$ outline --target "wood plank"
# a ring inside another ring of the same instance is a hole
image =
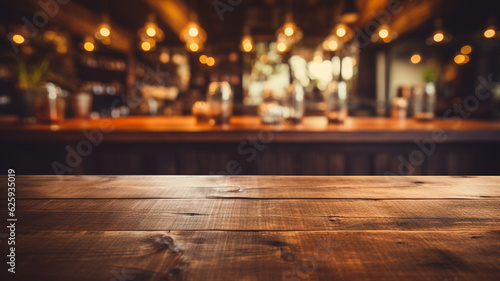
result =
[[[220,232],[216,231],[128,232],[105,232],[38,232],[18,233],[18,262],[16,277],[20,280],[76,280],[132,280],[115,278],[126,276],[134,280],[341,280],[496,280],[500,275],[500,261],[498,253],[500,246],[500,232],[471,231],[457,232],[295,232]]]
[[[500,177],[485,177],[413,176],[398,177],[374,176],[355,177],[343,176],[326,176],[322,177],[306,176],[297,177],[291,176],[151,176],[19,176],[17,178],[17,198],[24,198],[174,198],[265,198],[269,199],[304,198],[331,198],[394,199],[402,198],[439,199],[447,198],[464,199],[485,199],[500,198]],[[6,176],[0,176],[2,183],[6,181]],[[5,199],[6,194],[1,193],[0,198]]]
[[[17,216],[24,222],[19,224],[19,231],[48,230],[97,230],[101,231],[114,230],[241,230],[249,231],[278,230],[285,231],[302,230],[403,230],[411,231],[434,230],[500,230],[500,200],[368,200],[332,199],[314,200],[292,199],[276,200],[206,199],[99,199],[60,199],[56,200],[17,200]]]
[[[411,119],[398,123],[391,119],[382,117],[370,118],[354,117],[347,120],[342,124],[328,124],[326,117],[314,116],[306,117],[302,124],[263,125],[259,117],[253,116],[233,116],[229,125],[221,126],[212,126],[205,124],[197,124],[193,116],[153,117],[129,117],[125,118],[89,120],[71,119],[59,124],[45,124],[23,125],[13,122],[0,122],[0,141],[7,141],[79,141],[87,137],[81,132],[93,130],[101,131],[104,142],[239,142],[258,137],[263,132],[272,133],[272,140],[276,142],[295,143],[299,142],[348,143],[354,142],[361,143],[412,143],[416,140],[431,139],[433,132],[443,132],[438,138],[445,138],[446,143],[479,141],[488,142],[500,142],[500,121],[464,120],[449,120],[437,119],[432,122],[421,122]]]

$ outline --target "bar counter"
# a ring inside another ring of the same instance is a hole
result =
[[[20,125],[14,122],[0,122],[0,140],[21,141],[36,139],[42,141],[77,141],[85,137],[81,131],[102,131],[105,141],[124,142],[237,142],[246,140],[250,136],[254,136],[259,133],[271,132],[274,141],[290,143],[299,142],[352,142],[375,143],[400,142],[412,142],[416,139],[432,137],[433,132],[438,137],[442,134],[448,142],[473,141],[500,141],[500,122],[452,118],[448,119],[437,119],[431,122],[421,122],[411,119],[400,121],[388,118],[349,118],[344,124],[328,124],[326,117],[316,116],[306,117],[301,124],[262,125],[259,117],[243,116],[232,117],[229,125],[211,126],[205,123],[197,123],[195,117],[187,116],[177,117],[132,117],[116,119],[104,119],[90,120],[70,119],[58,124],[48,124]]]
[[[169,176],[22,176],[16,175],[16,280],[197,280],[439,280],[497,280],[500,275],[500,177],[323,177],[227,176],[195,177]],[[2,253],[7,252],[7,243],[1,243]],[[0,235],[7,237],[7,228],[2,228]],[[4,223],[8,213],[1,212]],[[1,193],[0,198],[4,201],[7,193]]]
[[[302,124],[263,125],[258,117],[233,117],[229,125],[211,126],[205,123],[197,124],[195,117],[132,117],[119,119],[78,120],[73,118],[58,124],[21,125],[13,120],[0,122],[0,152],[5,160],[0,163],[1,169],[18,168],[21,174],[80,174],[107,175],[111,174],[174,175],[193,174],[202,175],[215,174],[238,175],[362,175],[408,174],[433,175],[500,175],[500,122],[463,119],[437,119],[431,122],[419,122],[412,119],[402,121],[386,118],[350,118],[343,124],[329,124],[323,116],[312,116],[304,119]]]

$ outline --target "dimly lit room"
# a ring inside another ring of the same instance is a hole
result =
[[[1,280],[431,280],[435,281],[498,280],[500,273],[500,39],[500,1],[488,0],[10,0],[0,0],[0,169],[3,188],[0,197],[4,227],[0,229]]]

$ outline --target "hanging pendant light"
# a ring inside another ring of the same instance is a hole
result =
[[[390,42],[397,37],[397,33],[390,28],[387,24],[383,24],[378,27],[378,28],[376,32],[372,35],[372,41],[374,42],[381,41],[385,43],[389,43]]]
[[[82,45],[83,49],[88,52],[91,52],[95,50],[96,49],[96,45],[94,39],[91,37],[86,37]]]
[[[197,52],[203,50],[203,45],[206,41],[206,32],[198,23],[195,15],[192,15],[191,21],[180,31],[179,36],[181,41],[185,42],[185,46],[188,51],[193,52]]]
[[[251,52],[254,48],[254,41],[251,35],[250,34],[250,30],[246,25],[243,30],[243,35],[242,39],[240,43],[240,50],[244,52]]]
[[[343,23],[338,23],[334,28],[334,34],[343,42],[347,42],[351,40],[354,36],[354,31],[347,25]]]
[[[287,12],[285,17],[285,21],[284,25],[277,30],[276,33],[277,40],[276,45],[278,51],[282,53],[290,49],[292,45],[296,43],[302,39],[303,35],[302,29],[297,26],[293,20],[293,15],[291,12]]]
[[[138,35],[139,37],[142,41],[146,41],[148,39],[153,39],[157,42],[161,42],[164,38],[164,34],[162,30],[158,27],[155,14],[150,13],[152,14],[149,14],[146,22],[144,26],[138,31]]]
[[[441,44],[449,42],[451,39],[451,35],[447,34],[442,27],[442,19],[437,19],[434,24],[435,26],[435,30],[431,37],[427,39],[427,43],[428,45],[435,44]]]
[[[108,14],[103,14],[101,23],[98,28],[98,30],[96,33],[96,37],[101,40],[106,37],[110,37],[111,33],[111,28],[109,16]]]

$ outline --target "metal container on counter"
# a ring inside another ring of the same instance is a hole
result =
[[[37,87],[35,91],[34,101],[35,116],[38,122],[47,123],[52,123],[64,121],[65,117],[66,101],[67,93],[63,91],[60,87],[52,83],[44,82]]]

